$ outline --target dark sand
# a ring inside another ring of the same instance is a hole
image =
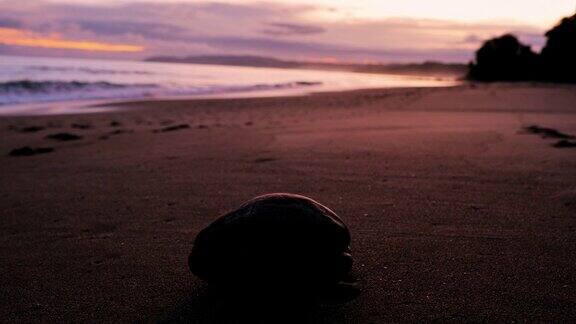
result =
[[[0,119],[0,261],[0,316],[3,322],[121,322],[170,320],[197,322],[234,321],[236,313],[215,303],[202,282],[190,274],[186,262],[195,235],[220,214],[257,195],[272,192],[292,192],[312,197],[336,211],[350,227],[360,296],[348,304],[323,306],[305,311],[293,309],[289,312],[298,322],[365,323],[420,321],[530,321],[559,322],[576,320],[576,148],[552,146],[560,139],[545,138],[522,129],[532,125],[554,129],[564,134],[576,135],[576,87],[517,84],[433,89],[375,90],[285,98],[151,102],[127,104],[123,112],[45,117],[4,117]],[[28,146],[32,148],[55,148],[52,152],[29,156],[9,156],[11,150]],[[47,135],[59,133],[77,134],[82,139],[62,142],[46,139]],[[290,318],[283,314],[267,314],[264,321]]]

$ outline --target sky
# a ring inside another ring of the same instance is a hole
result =
[[[474,51],[487,39],[511,32],[538,51],[545,41],[543,34],[561,18],[573,14],[576,9],[575,0],[328,0],[231,0],[227,1],[181,0],[0,0],[0,55],[31,55],[137,59],[160,55],[177,56],[206,55],[256,55],[308,61],[377,63],[434,61],[466,62],[472,59]]]

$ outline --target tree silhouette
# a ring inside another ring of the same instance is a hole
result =
[[[480,49],[476,52],[476,62],[470,64],[469,78],[481,81],[515,81],[531,79],[535,78],[536,71],[539,70],[539,55],[532,51],[530,47],[521,43],[514,35],[506,34],[506,35],[486,41]]]
[[[561,82],[576,82],[576,15],[565,18],[556,26],[546,33],[547,41],[546,45],[543,49],[541,54],[544,65],[544,73],[543,77],[547,80]]]
[[[540,55],[533,52],[529,46],[522,44],[513,34],[508,34],[486,41],[476,53],[476,60],[470,63],[468,78],[473,80],[484,81],[532,81],[567,82],[576,83],[576,15],[562,19],[559,24],[546,33],[547,42]]]

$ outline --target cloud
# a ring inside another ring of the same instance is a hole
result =
[[[467,44],[473,44],[475,45],[483,41],[483,40],[480,36],[473,34],[466,36],[462,41],[462,43]]]
[[[9,28],[17,28],[21,27],[21,22],[18,20],[11,18],[4,17],[0,17],[0,27]]]
[[[13,46],[62,49],[88,51],[119,52],[139,52],[143,50],[143,47],[135,45],[123,44],[116,44],[88,41],[63,39],[56,35],[45,36],[36,34],[32,32],[11,28],[4,28],[0,27],[0,44],[4,45]]]
[[[278,57],[285,57],[299,59],[319,59],[323,57],[337,57],[343,61],[380,61],[384,58],[389,61],[393,61],[397,62],[404,61],[439,60],[456,61],[467,60],[470,54],[469,50],[453,49],[422,50],[396,48],[390,49],[365,47],[327,43],[315,43],[299,41],[273,39],[261,37],[250,38],[234,37],[221,37],[219,38],[208,38],[201,40],[197,40],[205,43],[214,48],[219,49],[218,53],[228,53],[232,51],[237,52],[243,52],[266,53]]]
[[[317,34],[325,33],[325,29],[321,27],[309,25],[296,24],[288,23],[271,23],[267,24],[271,28],[261,31],[265,34],[276,36],[306,35]]]
[[[147,38],[158,39],[173,38],[172,36],[184,33],[187,30],[183,27],[162,23],[119,21],[101,20],[81,20],[77,21],[68,21],[76,25],[80,28],[80,29],[104,36],[135,35],[139,35]]]
[[[343,60],[400,61],[419,61],[431,59],[450,61],[468,61],[483,40],[511,31],[517,32],[524,41],[540,42],[542,31],[532,26],[496,24],[466,23],[438,20],[395,18],[372,20],[332,20],[320,22],[312,18],[323,12],[327,13],[334,12],[333,8],[311,5],[292,5],[266,2],[241,4],[203,1],[189,2],[171,2],[127,1],[95,4],[63,3],[58,0],[29,0],[21,5],[15,6],[7,0],[0,0],[0,10],[8,19],[0,18],[0,26],[33,32],[39,35],[60,35],[61,40],[81,40],[105,44],[141,44],[145,49],[141,52],[117,52],[136,58],[154,55],[176,55],[180,56],[214,54],[238,55],[253,54],[274,56],[291,59],[315,59],[328,56]]]
[[[533,32],[529,32],[520,30],[510,30],[509,33],[516,35],[521,41],[523,43],[531,45],[534,49],[540,50],[544,45],[546,40],[543,34]],[[462,41],[463,44],[469,44],[475,48],[479,48],[480,44],[496,36],[500,36],[502,34],[495,34],[485,35],[484,37],[474,34],[470,34],[465,37]]]

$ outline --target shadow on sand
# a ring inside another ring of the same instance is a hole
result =
[[[325,292],[317,298],[307,292],[297,295],[284,296],[270,295],[256,295],[252,293],[232,293],[201,283],[194,290],[189,296],[185,298],[174,308],[158,319],[157,323],[340,323],[349,322],[354,317],[351,308],[354,303],[349,303],[359,295],[359,291],[356,287],[344,285]]]

